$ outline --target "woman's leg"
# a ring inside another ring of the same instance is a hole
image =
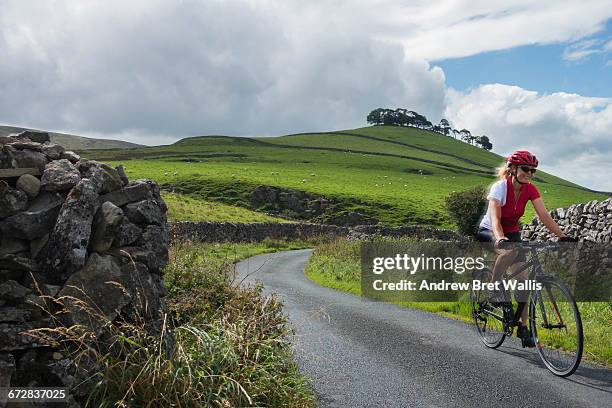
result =
[[[517,252],[513,250],[496,250],[498,255],[494,266],[493,271],[491,282],[495,282],[499,280],[510,266],[513,265],[514,261],[517,256]]]
[[[494,267],[492,273],[491,282],[498,282],[504,273],[513,263],[518,253],[517,251],[511,250],[503,250],[494,248],[497,255]],[[492,231],[484,228],[480,228],[475,238],[480,242],[488,242],[493,244],[495,240],[494,235]]]
[[[518,307],[522,308],[521,314],[519,317],[520,324],[526,327],[527,323],[527,316],[528,308],[526,307],[527,299],[525,298],[529,291],[520,291],[516,290],[515,293],[515,298],[518,303]],[[520,260],[515,263],[509,267],[510,275],[516,271],[521,269],[525,264],[524,260]],[[529,273],[525,270],[516,276],[515,279],[518,281],[522,281],[526,282]]]

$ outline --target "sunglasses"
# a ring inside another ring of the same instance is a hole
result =
[[[519,166],[519,167],[523,172],[527,173],[528,172],[532,172],[530,173],[535,174],[537,170],[536,168],[532,168],[527,166]]]

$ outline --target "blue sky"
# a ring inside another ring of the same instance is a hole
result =
[[[542,93],[566,92],[595,97],[612,97],[612,49],[605,53],[601,48],[605,43],[612,40],[612,23],[609,19],[604,30],[583,40],[597,40],[599,47],[588,48],[593,51],[598,50],[577,60],[567,60],[564,56],[571,48],[571,44],[580,44],[582,41],[545,45],[526,45],[498,51],[485,52],[472,56],[431,62],[444,70],[447,85],[456,89],[465,91],[485,83],[497,83],[517,86]]]

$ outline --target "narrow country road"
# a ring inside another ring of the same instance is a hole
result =
[[[477,406],[498,407],[612,407],[612,371],[584,364],[568,379],[558,378],[546,370],[535,351],[522,348],[515,338],[510,338],[497,350],[489,350],[481,344],[472,326],[465,323],[423,312],[366,300],[317,285],[306,278],[303,273],[311,250],[297,250],[257,256],[237,264],[237,274],[247,283],[262,281],[267,293],[276,293],[283,299],[285,308],[296,331],[294,341],[297,361],[303,373],[311,378],[321,407],[465,407]]]

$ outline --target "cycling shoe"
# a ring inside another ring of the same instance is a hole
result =
[[[517,337],[521,339],[523,348],[527,347],[530,348],[535,347],[535,342],[533,338],[533,336],[530,330],[525,326],[519,326],[517,329]]]

